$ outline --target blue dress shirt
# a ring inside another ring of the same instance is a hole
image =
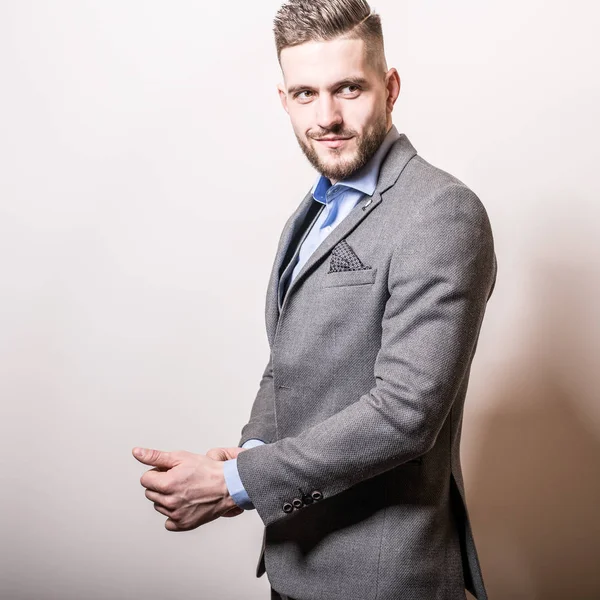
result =
[[[360,169],[354,172],[351,176],[332,185],[331,181],[322,175],[319,176],[311,191],[315,200],[325,205],[303,243],[298,254],[296,264],[290,277],[291,283],[312,253],[327,236],[350,212],[365,194],[371,196],[376,187],[382,162],[391,146],[400,136],[396,127],[392,125],[382,143],[368,162]],[[237,467],[237,459],[224,460],[224,474],[229,493],[238,506],[246,510],[255,508],[248,495],[240,479]],[[266,442],[253,438],[246,441],[241,448],[250,448]],[[289,282],[281,281],[280,285],[286,286]]]

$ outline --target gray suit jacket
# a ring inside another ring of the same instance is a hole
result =
[[[422,159],[404,134],[385,157],[373,197],[364,197],[316,249],[278,302],[279,280],[321,207],[309,192],[284,226],[270,277],[266,300],[266,325],[271,354],[238,446],[253,437],[268,442],[240,453],[237,460],[239,475],[266,528],[256,576],[266,573],[273,589],[301,600],[435,600],[465,598],[465,587],[480,600],[487,598],[467,511],[459,451],[464,399],[485,308],[495,282],[496,266],[492,233],[486,210],[476,195],[459,180]]]

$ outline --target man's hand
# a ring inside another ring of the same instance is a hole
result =
[[[222,459],[214,459],[208,456],[183,451],[167,452],[136,447],[132,452],[135,458],[144,464],[156,467],[145,472],[139,481],[146,489],[145,496],[153,502],[156,510],[168,518],[164,526],[170,531],[188,531],[224,515],[235,516],[233,512],[237,511],[244,512],[235,503],[229,494],[223,472]]]

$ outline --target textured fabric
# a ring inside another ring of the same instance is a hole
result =
[[[481,600],[487,597],[469,519],[460,462],[460,433],[470,369],[488,300],[493,290],[497,269],[491,228],[485,208],[475,193],[459,180],[422,159],[404,134],[400,136],[384,159],[374,195],[362,200],[310,256],[288,288],[281,306],[278,301],[279,279],[286,260],[315,215],[312,194],[308,193],[283,228],[268,285],[265,314],[270,353],[247,424],[242,429],[239,446],[252,437],[268,442],[239,454],[237,461],[239,475],[265,527],[256,576],[266,572],[273,587],[281,593],[304,600],[464,600],[465,587]],[[348,254],[344,239],[366,269],[334,270],[335,257]]]
[[[295,599],[289,596],[284,594],[280,594],[280,593],[276,591],[271,587],[271,592],[270,596],[271,600],[295,600]]]
[[[295,600],[295,599],[287,595],[279,593],[272,588],[271,589],[271,600]]]
[[[332,250],[332,256],[329,264],[330,266],[328,273],[343,271],[351,271],[365,269],[371,269],[371,267],[363,264],[359,258],[354,252],[346,240],[344,239],[339,242]]]

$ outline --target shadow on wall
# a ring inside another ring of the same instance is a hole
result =
[[[546,260],[538,263],[529,280],[532,287],[527,299],[534,308],[523,343],[507,374],[496,379],[504,382],[504,388],[497,388],[490,399],[491,409],[480,424],[481,444],[469,474],[468,502],[489,597],[494,600],[600,600],[600,402],[600,364],[598,300],[598,272]]]

